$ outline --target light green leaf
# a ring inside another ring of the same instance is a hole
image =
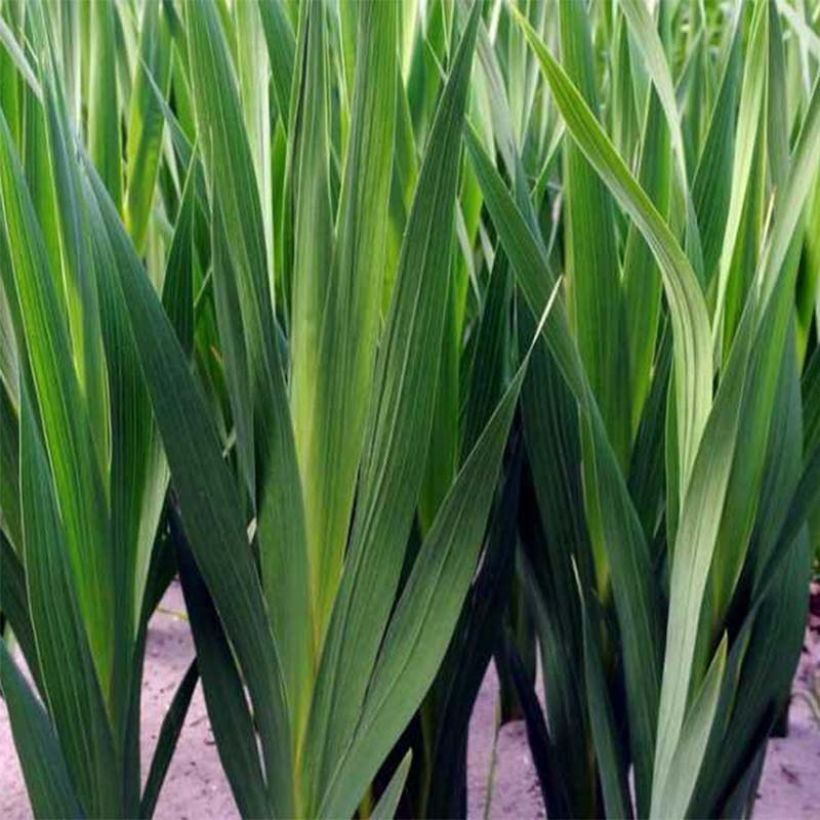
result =
[[[693,793],[716,712],[725,667],[728,641],[724,635],[699,692],[687,714],[678,744],[673,757],[670,772],[674,773],[670,778],[653,789],[650,818],[685,817]]]
[[[382,291],[382,274],[385,264],[388,209],[394,139],[397,69],[395,50],[396,11],[392,4],[375,3],[360,4],[360,42],[365,44],[358,57],[356,86],[353,97],[353,117],[339,208],[337,239],[334,247],[329,282],[325,291],[317,352],[317,368],[304,374],[316,384],[312,405],[303,408],[308,435],[302,465],[308,535],[318,615],[316,630],[318,648],[338,590],[372,390]],[[305,240],[316,244],[315,232]]]
[[[348,556],[322,656],[305,753],[309,791],[317,802],[309,810],[317,811],[322,793],[356,726],[370,674],[393,600],[420,487],[428,442],[439,355],[438,347],[444,321],[462,126],[478,15],[477,4],[461,41],[432,128],[404,240],[391,309],[380,350],[374,384],[377,400],[371,404],[361,481]]]
[[[564,145],[563,183],[566,200],[564,215],[565,268],[571,301],[570,311],[578,347],[590,384],[595,395],[612,445],[621,464],[626,464],[630,435],[630,392],[623,387],[629,376],[628,371],[629,357],[622,355],[627,341],[611,198],[603,183],[578,146],[572,140]],[[586,10],[582,2],[559,2],[561,52],[567,72],[593,112],[598,107],[591,38]]]
[[[711,404],[712,394],[712,362],[709,320],[703,295],[692,267],[665,222],[619,156],[577,89],[526,20],[518,14],[517,18],[526,32],[531,46],[537,55],[556,102],[571,135],[621,205],[633,219],[654,254],[660,268],[669,305],[675,343],[675,394],[677,407],[682,492],[686,488],[692,465]]]
[[[143,5],[140,27],[138,53],[139,61],[130,100],[130,110],[127,134],[127,185],[124,206],[125,224],[139,253],[143,251],[160,164],[163,136],[164,116],[150,83],[149,73],[164,96],[170,88],[172,48],[169,26],[166,16],[165,5],[157,0],[151,0]]]
[[[23,529],[23,552],[32,625],[37,645],[39,665],[46,696],[66,762],[80,800],[89,814],[110,816],[119,813],[120,800],[114,743],[107,720],[106,706],[78,605],[53,481],[42,442],[39,437],[34,409],[24,390],[21,417],[21,464],[20,487]]]
[[[117,208],[121,209],[122,191],[122,164],[120,111],[117,87],[115,17],[118,13],[114,0],[99,0],[89,5],[90,46],[91,50],[89,58],[90,75],[88,80],[90,93],[88,112],[89,152]]]
[[[198,132],[206,173],[210,186],[217,226],[222,220],[239,304],[239,314],[232,319],[242,325],[250,391],[237,397],[252,413],[255,462],[255,500],[262,575],[268,614],[287,679],[288,697],[295,714],[301,714],[309,689],[311,617],[303,503],[283,368],[278,347],[270,292],[262,215],[251,153],[244,127],[236,80],[218,10],[213,0],[192,0],[186,4],[186,19]],[[216,275],[228,275],[228,271],[216,271]]]
[[[67,321],[49,264],[41,233],[5,120],[0,114],[0,201],[3,215],[2,228],[7,236],[28,355],[40,418],[53,472],[71,565],[77,586],[77,598],[89,631],[91,650],[105,690],[111,673],[113,596],[111,559],[106,540],[106,503],[86,405],[83,401],[72,360]]]

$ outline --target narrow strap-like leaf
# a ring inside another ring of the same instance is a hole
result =
[[[717,651],[699,692],[688,712],[673,759],[670,771],[674,772],[673,776],[664,783],[658,784],[653,791],[650,816],[660,818],[685,816],[690,802],[716,711],[726,662],[727,642],[725,636]]]
[[[391,777],[389,782],[373,809],[371,816],[371,820],[392,820],[395,816],[399,801],[409,772],[412,759],[412,750],[408,750],[401,762]]]
[[[194,690],[199,679],[199,673],[196,658],[189,665],[176,691],[162,723],[140,803],[140,818],[149,818],[153,816],[157,801],[185,720]]]
[[[354,730],[399,579],[402,560],[417,501],[429,439],[439,354],[449,283],[448,271],[462,129],[479,8],[477,3],[463,35],[432,128],[404,240],[391,308],[381,345],[374,383],[376,401],[372,401],[356,511],[345,569],[322,654],[305,755],[309,787],[317,803],[310,809],[316,811],[323,793]]]
[[[241,677],[212,600],[196,565],[181,524],[173,510],[170,515],[171,532],[175,547],[186,606],[191,625],[209,718],[223,766],[242,816],[252,817],[267,816],[270,802],[258,754],[252,716],[246,699]]]
[[[26,662],[29,671],[41,694],[44,692],[39,666],[36,643],[29,612],[29,605],[24,568],[22,562],[15,553],[4,532],[0,531],[0,611],[14,632],[14,636]]]
[[[119,13],[113,0],[100,0],[89,7],[90,72],[89,83],[90,97],[88,111],[89,145],[90,154],[117,208],[121,209],[122,193],[122,164],[120,110],[117,86],[115,16]]]
[[[144,4],[139,28],[138,63],[131,95],[126,147],[127,151],[127,187],[124,200],[124,220],[139,253],[144,247],[159,169],[163,136],[164,116],[149,80],[150,73],[164,95],[168,93],[171,75],[172,46],[169,27],[163,2],[149,2]]]
[[[288,815],[292,794],[289,717],[280,661],[269,626],[261,587],[248,542],[236,487],[221,454],[222,449],[207,404],[189,368],[187,358],[117,216],[100,183],[91,178],[117,262],[110,275],[116,275],[163,442],[194,555],[217,608],[246,679],[255,712],[269,776],[274,810],[277,815]]]
[[[746,553],[754,506],[760,490],[762,454],[744,446],[751,430],[768,440],[772,409],[787,338],[797,260],[793,236],[818,163],[816,147],[820,134],[820,97],[817,84],[793,155],[788,178],[774,221],[767,251],[758,268],[759,299],[747,301],[698,453],[679,522],[671,580],[665,666],[658,723],[658,749],[655,762],[654,782],[657,789],[670,777],[671,760],[679,738],[692,686],[700,683],[694,657],[701,623],[700,614],[716,548],[720,544],[718,572],[729,577],[715,599],[717,624],[721,625],[738,572],[737,556]],[[802,483],[798,485],[795,513],[813,496]],[[803,523],[788,516],[785,526],[794,538]],[[733,472],[735,462],[742,466]]]
[[[0,519],[4,532],[15,547],[21,550],[22,538],[19,499],[19,427],[18,414],[6,385],[0,379],[0,471],[4,477],[0,485]],[[5,338],[0,341],[5,343]]]
[[[571,135],[621,205],[634,220],[653,252],[660,268],[670,309],[675,345],[675,365],[676,399],[679,416],[679,447],[681,455],[682,489],[686,487],[695,455],[712,401],[712,362],[710,326],[704,298],[693,269],[662,217],[628,169],[572,82],[527,21],[519,14],[517,18],[527,34],[531,46],[537,55],[556,102]]]
[[[745,63],[737,125],[729,207],[719,262],[716,316],[721,318],[729,280],[729,270],[734,253],[744,209],[749,198],[747,193],[752,177],[752,166],[764,102],[768,63],[762,56],[768,48],[768,25],[767,3],[759,2],[755,7],[749,54],[754,54],[755,58],[747,57]]]
[[[78,604],[62,523],[44,447],[38,433],[32,406],[24,390],[21,418],[21,498],[24,540],[24,562],[33,630],[37,644],[42,683],[67,764],[78,795],[90,814],[112,815],[119,812],[119,794],[114,742],[109,727],[105,702]]]
[[[633,749],[636,756],[636,777],[638,794],[648,798],[651,777],[660,680],[660,621],[648,550],[639,519],[605,430],[577,350],[569,333],[567,317],[560,300],[544,326],[545,340],[560,372],[583,413],[585,468],[589,480],[587,493],[593,493],[608,557],[622,637]],[[545,303],[544,288],[554,279],[542,250],[479,141],[468,131],[467,140],[487,206],[531,311],[537,314]]]
[[[8,710],[12,733],[27,789],[35,816],[42,817],[82,818],[85,814],[74,791],[58,741],[48,717],[42,706],[36,699],[8,650],[4,641],[0,640],[0,685]]]
[[[703,265],[700,233],[690,189],[680,119],[670,67],[664,54],[662,43],[656,27],[653,23],[647,5],[641,0],[619,0],[633,36],[632,41],[643,57],[661,103],[670,135],[678,181],[686,210],[686,232],[687,254],[695,272],[701,274]]]
[[[510,671],[517,696],[523,712],[528,741],[545,807],[553,816],[561,817],[569,815],[569,803],[563,784],[555,775],[554,758],[556,750],[551,740],[548,727],[532,681],[529,676],[519,653],[511,639],[507,637],[503,648]]]
[[[742,63],[742,25],[743,13],[738,15],[717,98],[714,106],[704,146],[697,167],[692,188],[692,195],[701,230],[704,265],[704,281],[707,285],[711,282],[719,260],[731,193],[732,159],[734,153],[735,129]]]
[[[288,122],[295,56],[295,39],[292,27],[285,11],[284,4],[279,0],[258,0],[260,15],[268,49],[273,84],[276,94],[280,114],[287,128]]]
[[[443,502],[417,557],[390,622],[368,690],[363,711],[352,743],[333,773],[318,814],[346,815],[353,810],[381,761],[399,737],[431,684],[447,648],[477,563],[505,446],[534,341]],[[558,292],[556,285],[535,335],[536,342]]]
[[[89,418],[72,359],[68,324],[21,167],[4,117],[0,114],[0,197],[4,219],[2,228],[7,234],[17,295],[39,412],[53,471],[72,569],[76,580],[78,601],[90,630],[89,637],[95,662],[105,682],[111,671],[113,594],[111,561],[105,533],[107,515],[103,487]]]
[[[599,636],[599,619],[592,620],[590,609],[594,612],[595,602],[586,601],[579,584],[582,599],[584,660],[584,673],[591,727],[599,768],[606,815],[613,818],[631,818],[634,814],[631,803],[627,778],[628,769],[618,733],[603,666]]]
[[[357,79],[353,97],[352,120],[337,220],[338,227],[329,280],[323,299],[316,367],[304,372],[315,384],[313,406],[303,407],[305,436],[301,461],[312,576],[312,594],[316,596],[318,649],[332,608],[342,568],[373,383],[388,232],[390,183],[392,178],[397,78],[395,5],[369,1],[359,5],[361,50],[357,62]],[[315,234],[305,238],[315,244]]]
[[[242,333],[249,389],[235,394],[234,399],[253,422],[253,440],[244,442],[254,453],[254,485],[250,489],[255,505],[266,610],[277,646],[291,706],[298,712],[309,691],[312,616],[308,587],[308,568],[303,501],[284,371],[277,341],[277,326],[273,312],[262,212],[252,155],[244,125],[235,73],[217,4],[212,0],[191,0],[185,5],[190,63],[199,142],[211,194],[215,225],[230,262],[230,269],[215,268],[214,275],[233,279],[226,287],[235,289],[239,309],[231,318],[236,333]],[[281,788],[273,790],[275,799],[286,799]],[[269,768],[274,757],[272,748],[266,755]]]
[[[627,341],[622,301],[612,199],[605,186],[576,143],[571,141],[565,144],[563,182],[566,199],[564,210],[565,269],[572,301],[571,310],[577,345],[613,447],[621,463],[626,461],[630,435],[630,392],[624,389],[629,359],[622,354]],[[559,2],[560,37],[564,66],[592,110],[597,110],[597,92],[594,71],[591,36],[585,5],[578,2]]]
[[[523,446],[519,435],[511,446],[513,451],[507,462],[503,488],[499,492],[488,530],[487,545],[433,691],[442,693],[431,766],[437,773],[430,787],[427,799],[426,811],[429,816],[452,817],[465,816],[467,810],[468,738],[470,721],[479,691],[495,649],[501,639],[503,623],[503,613],[509,597],[515,572],[516,518],[519,509]]]

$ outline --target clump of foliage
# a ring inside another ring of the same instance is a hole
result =
[[[452,0],[99,0],[95,3],[0,0],[0,615],[0,684],[34,812],[39,816],[151,816],[195,687],[200,678],[221,761],[242,816],[464,816],[468,718],[492,655],[525,720],[549,816],[742,816],[752,804],[770,730],[786,704],[802,640],[812,556],[820,547],[820,184],[819,5],[803,2]],[[166,717],[146,780],[140,771],[140,699],[148,622],[175,575],[181,580],[196,651]],[[537,657],[545,674],[543,708],[533,685]]]

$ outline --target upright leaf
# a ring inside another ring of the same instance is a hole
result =
[[[189,51],[198,130],[204,160],[218,221],[222,220],[238,298],[241,322],[248,368],[249,394],[236,396],[252,414],[255,462],[255,498],[263,582],[271,625],[287,677],[288,695],[298,715],[308,694],[311,623],[303,502],[283,369],[278,346],[267,272],[267,257],[257,183],[226,39],[214,0],[192,0],[186,4]],[[229,275],[224,269],[216,275]]]
[[[320,789],[330,778],[354,730],[393,599],[420,486],[428,441],[438,362],[438,340],[442,332],[448,287],[448,271],[462,125],[476,30],[479,17],[477,4],[461,41],[434,122],[404,240],[394,294],[377,365],[375,384],[377,400],[371,405],[360,489],[348,556],[322,656],[305,755],[309,787],[319,808]]]
[[[613,447],[622,464],[626,461],[630,435],[629,391],[622,389],[628,377],[628,357],[623,355],[627,343],[611,196],[580,148],[573,141],[564,144],[565,236],[565,266],[578,347],[591,385],[596,397]],[[565,2],[559,4],[561,50],[565,69],[592,111],[597,109],[597,94],[590,31],[584,3]]]
[[[303,408],[310,431],[302,465],[308,536],[318,613],[317,634],[322,639],[340,578],[372,390],[384,267],[394,138],[397,70],[394,5],[373,2],[360,5],[359,40],[364,46],[357,59],[357,79],[353,99],[353,114],[330,278],[324,294],[316,370],[305,375],[316,382],[313,405]]]
[[[9,652],[4,641],[0,641],[0,687],[8,709],[12,733],[32,806],[35,816],[75,818],[83,817],[84,813],[73,790],[66,764],[52,726],[42,705],[37,701]]]
[[[236,485],[222,458],[222,449],[205,399],[189,368],[188,361],[110,201],[98,180],[92,181],[117,263],[108,275],[116,275],[121,292],[122,310],[126,311],[170,467],[192,549],[243,672],[255,712],[270,790],[270,808],[274,816],[289,816],[292,812],[291,733],[282,664],[271,631],[258,574],[248,542]]]
[[[167,94],[170,86],[172,51],[171,37],[166,13],[160,0],[150,0],[143,4],[138,47],[139,62],[131,95],[126,147],[127,153],[127,185],[124,203],[124,218],[126,226],[138,251],[142,251],[150,218],[157,178],[159,172],[163,135],[164,116],[151,86],[152,79],[156,82],[161,93]]]
[[[39,664],[46,696],[69,772],[84,808],[89,814],[110,815],[119,813],[120,800],[114,745],[108,724],[105,702],[77,602],[59,510],[45,451],[36,428],[35,410],[24,393],[21,421],[21,500],[24,540],[23,550],[32,623],[37,643]]]
[[[89,68],[90,72],[88,80],[90,95],[88,111],[89,119],[89,148],[90,154],[113,200],[119,210],[122,199],[122,164],[120,110],[117,85],[115,17],[118,13],[114,0],[101,0],[89,5],[90,47]]]
[[[52,467],[70,562],[77,587],[77,599],[88,628],[92,654],[105,690],[111,673],[113,597],[112,569],[105,531],[107,515],[104,493],[86,405],[83,401],[70,352],[68,326],[31,201],[4,117],[0,116],[0,201],[21,312],[22,324],[43,432]]]

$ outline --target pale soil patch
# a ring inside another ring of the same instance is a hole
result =
[[[168,820],[210,820],[239,817],[221,768],[208,721],[201,690],[198,686],[164,787],[160,796],[156,816]],[[755,812],[755,820],[796,820],[820,817],[820,730],[812,721],[807,703],[796,697],[791,708],[789,737],[771,740]],[[162,607],[151,622],[142,701],[143,774],[147,769],[161,723],[175,690],[194,654],[179,587],[175,583],[163,599]],[[520,820],[544,817],[544,810],[522,722],[514,722],[501,728],[495,751],[496,760],[490,817]],[[469,817],[482,818],[485,813],[488,780],[493,752],[497,683],[494,671],[490,668],[481,688],[471,723],[468,780]],[[0,819],[21,820],[32,816],[13,745],[5,706],[0,700]],[[795,691],[805,690],[813,674],[820,673],[820,634],[807,630],[806,644],[795,681]]]

